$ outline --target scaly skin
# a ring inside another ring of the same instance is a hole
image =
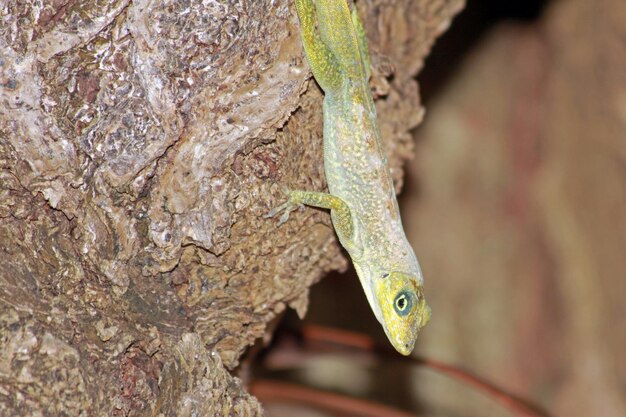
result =
[[[324,91],[324,164],[329,193],[290,190],[288,202],[270,212],[271,217],[284,210],[281,223],[287,220],[290,211],[301,204],[330,209],[334,227],[341,242],[350,255],[372,310],[396,350],[405,356],[411,353],[420,329],[428,322],[431,312],[423,296],[423,280],[419,265],[402,227],[398,205],[378,126],[375,108],[368,84],[370,73],[369,55],[364,31],[355,9],[351,13],[345,0],[295,0],[306,56],[316,80]]]

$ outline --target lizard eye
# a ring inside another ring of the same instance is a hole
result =
[[[396,296],[394,302],[394,309],[399,316],[405,316],[411,311],[413,302],[413,298],[409,292],[405,291],[400,291]]]

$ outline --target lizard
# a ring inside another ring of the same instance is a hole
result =
[[[371,75],[371,66],[365,30],[354,6],[351,12],[346,0],[295,0],[305,54],[315,79],[324,92],[323,109],[323,135],[324,167],[329,193],[287,189],[288,201],[267,213],[266,217],[273,217],[282,212],[279,225],[287,221],[291,211],[303,205],[330,210],[333,225],[340,242],[350,256],[370,306],[394,348],[404,356],[412,353],[419,331],[429,322],[431,311],[424,298],[423,277],[416,256],[406,237],[402,224],[392,178],[384,151],[374,103],[368,82]]]

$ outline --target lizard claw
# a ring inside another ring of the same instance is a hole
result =
[[[262,217],[267,219],[275,217],[277,214],[283,212],[279,220],[278,225],[279,226],[285,223],[288,219],[291,212],[298,208],[301,204],[296,204],[292,201],[290,191],[286,188],[282,190],[289,196],[288,200],[284,203],[276,207],[270,211]]]
[[[276,207],[271,210],[266,214],[262,217],[266,219],[267,219],[275,217],[277,214],[286,209],[289,205],[289,201],[288,201]],[[281,218],[282,220],[282,215]]]

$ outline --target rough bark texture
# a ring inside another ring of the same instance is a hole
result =
[[[205,2],[129,0],[108,2],[70,1],[35,2],[7,0],[0,7],[0,350],[0,415],[252,415],[261,413],[261,407],[226,370],[235,368],[245,348],[267,333],[268,323],[289,305],[304,315],[309,288],[325,271],[345,267],[327,213],[311,210],[295,214],[283,227],[261,217],[284,198],[279,185],[324,190],[321,142],[321,93],[312,81],[303,55],[295,13],[287,0]],[[377,104],[395,178],[400,185],[402,163],[413,154],[410,131],[421,119],[415,76],[434,38],[441,33],[462,5],[460,0],[361,0],[358,5],[370,37],[375,66],[374,89],[383,98]]]
[[[418,134],[417,157],[410,169],[421,193],[402,201],[407,226],[424,270],[434,318],[417,345],[421,353],[460,364],[547,406],[556,416],[626,416],[624,389],[626,385],[626,306],[624,302],[626,261],[626,152],[626,9],[622,0],[576,0],[554,2],[537,23],[526,26],[502,25],[492,32],[459,69],[456,78],[429,108],[428,120]],[[419,382],[419,396],[431,407],[455,415],[511,416],[490,401],[459,385],[425,375]]]

